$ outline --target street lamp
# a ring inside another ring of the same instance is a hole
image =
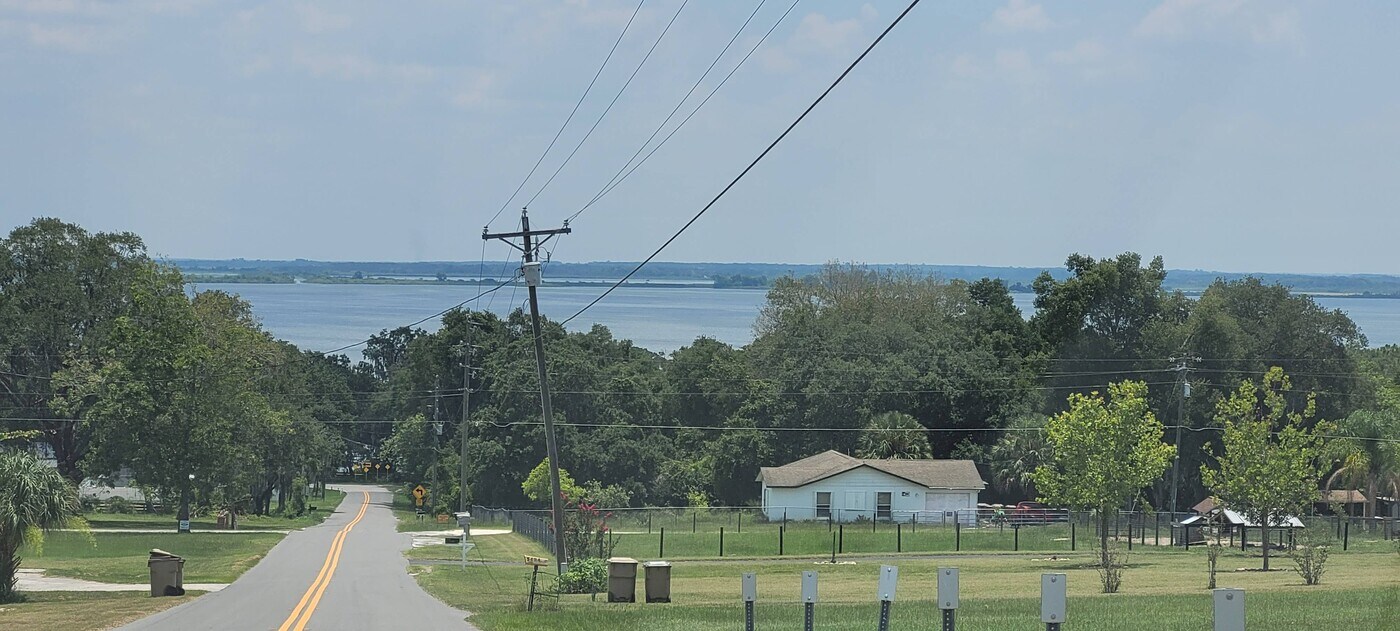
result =
[[[195,478],[195,474],[191,473],[188,476],[188,482],[182,489],[181,506],[177,517],[178,521],[177,533],[191,533],[189,496],[190,488]]]

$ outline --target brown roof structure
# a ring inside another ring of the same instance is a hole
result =
[[[1357,490],[1346,490],[1334,489],[1332,490],[1325,490],[1320,492],[1319,503],[1336,504],[1368,503],[1367,497]]]
[[[762,467],[757,480],[775,488],[799,487],[862,467],[868,467],[928,488],[943,489],[984,489],[986,485],[971,460],[936,460],[858,459],[833,450],[829,450],[779,467]]]

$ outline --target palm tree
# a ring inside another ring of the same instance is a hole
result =
[[[20,595],[16,590],[17,572],[20,561],[19,551],[22,545],[42,536],[43,531],[62,527],[78,514],[77,490],[53,468],[45,465],[31,454],[16,451],[0,450],[0,604],[20,600]]]
[[[1362,517],[1374,518],[1379,495],[1400,496],[1400,445],[1388,441],[1400,436],[1400,409],[1386,409],[1378,411],[1363,410],[1354,413],[1342,420],[1333,435],[1332,449],[1334,458],[1340,463],[1339,468],[1327,478],[1326,487],[1329,491],[1339,484],[1353,489],[1357,486],[1363,486],[1366,499]]]
[[[1049,462],[1051,449],[1043,431],[1046,419],[1038,416],[1029,416],[1016,421],[991,448],[988,453],[988,464],[993,483],[998,490],[1008,496],[1022,494],[1035,500],[1034,472],[1041,464]]]
[[[932,457],[932,450],[926,434],[926,429],[910,415],[899,412],[886,412],[873,417],[867,425],[859,440],[857,455],[862,458],[877,459],[926,459]]]

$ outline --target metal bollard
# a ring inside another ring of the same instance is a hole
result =
[[[891,605],[895,598],[895,593],[898,574],[898,568],[894,566],[882,566],[879,580],[878,593],[881,605],[878,626],[878,631],[889,631]]]
[[[755,622],[754,609],[757,596],[756,577],[756,573],[744,573],[742,576],[742,593],[745,609],[745,627],[746,631],[755,631]]]
[[[1213,589],[1214,611],[1213,615],[1214,625],[1214,631],[1244,631],[1246,627],[1245,620],[1245,593],[1243,589],[1227,588]]]
[[[959,604],[958,585],[959,570],[955,568],[938,568],[937,594],[938,606],[942,613],[942,631],[955,631],[955,613]]]
[[[1066,600],[1067,592],[1066,575],[1061,573],[1046,573],[1042,575],[1041,590],[1041,621],[1046,624],[1047,631],[1059,631],[1066,618]]]
[[[818,584],[817,573],[814,571],[804,571],[802,577],[802,598],[804,606],[804,631],[813,631],[814,627],[814,616],[815,604],[818,598],[818,593],[817,588]]]

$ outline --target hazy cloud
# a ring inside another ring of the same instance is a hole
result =
[[[1028,31],[1045,31],[1054,25],[1043,9],[1042,5],[1029,3],[1025,0],[1010,0],[1009,5],[995,10],[991,19],[983,25],[986,30],[994,32],[1009,33]]]
[[[433,68],[419,64],[396,64],[382,63],[362,56],[351,54],[325,54],[300,52],[293,53],[292,62],[293,66],[305,71],[314,77],[347,80],[363,80],[386,79],[408,82],[425,82],[433,79],[436,73]]]
[[[317,34],[346,29],[353,23],[350,16],[331,12],[310,4],[299,4],[294,8],[305,31],[312,34]]]

